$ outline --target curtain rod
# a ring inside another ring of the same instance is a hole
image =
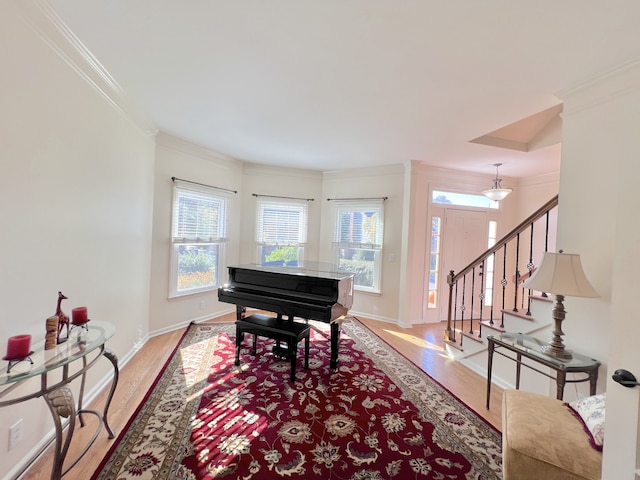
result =
[[[349,200],[347,201],[373,200],[380,200],[385,201],[389,198],[386,196],[382,197],[378,197],[362,198],[327,198],[327,201],[342,201]]]
[[[175,177],[171,177],[172,182],[179,181],[180,181],[197,185],[224,191],[229,192],[236,194],[238,193],[237,190],[233,190],[215,186],[213,186],[201,183],[183,179]]]
[[[281,196],[267,195],[252,193],[252,196],[257,197],[279,198],[283,199],[302,200],[310,201],[314,201],[314,199],[312,198],[303,198],[295,197]]]

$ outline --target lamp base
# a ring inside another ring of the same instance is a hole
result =
[[[541,347],[541,352],[549,356],[562,360],[569,360],[573,358],[571,350],[565,350],[564,346],[560,347],[553,345],[551,341],[550,343],[546,344]]]
[[[555,304],[552,312],[552,316],[554,323],[554,329],[552,333],[552,340],[550,341],[541,348],[542,353],[561,360],[569,360],[572,358],[572,354],[570,350],[566,350],[562,338],[564,334],[562,330],[562,323],[565,318],[565,311],[563,303],[564,299],[564,295],[557,294],[555,297]]]

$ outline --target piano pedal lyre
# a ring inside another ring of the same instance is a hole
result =
[[[291,356],[291,352],[290,352],[287,344],[283,342],[277,341],[275,345],[272,348],[272,352],[278,359],[285,360],[289,360]]]

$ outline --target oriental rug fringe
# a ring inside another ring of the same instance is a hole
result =
[[[308,371],[303,368],[303,354],[299,355],[295,382],[290,382],[290,363],[272,355],[273,340],[259,338],[257,356],[251,354],[251,335],[245,337],[239,367],[234,366],[235,344],[235,327],[233,323],[192,324],[127,427],[91,480],[201,480],[217,478],[266,480],[288,478],[335,480],[430,479],[501,479],[501,435],[440,385],[354,318],[343,321],[338,370],[329,369],[330,344],[326,333],[313,328]]]

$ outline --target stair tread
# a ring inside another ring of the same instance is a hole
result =
[[[461,352],[465,351],[464,350],[460,344],[457,341],[446,339],[444,341],[445,344],[450,346],[456,349]]]
[[[480,331],[478,330],[473,330],[473,332],[471,333],[467,331],[459,331],[460,334],[475,341],[482,343],[482,339],[480,336]]]
[[[500,311],[505,314],[512,315],[525,320],[534,321],[534,319],[532,315],[525,312],[524,313],[519,311],[517,312],[514,311],[509,309],[503,309]]]
[[[506,332],[506,329],[500,326],[500,321],[498,320],[494,320],[492,325],[489,320],[486,320],[481,322],[483,326],[502,333]]]
[[[549,294],[546,296],[534,294],[531,294],[529,298],[541,301],[549,302],[553,302],[553,298],[551,294]]]

